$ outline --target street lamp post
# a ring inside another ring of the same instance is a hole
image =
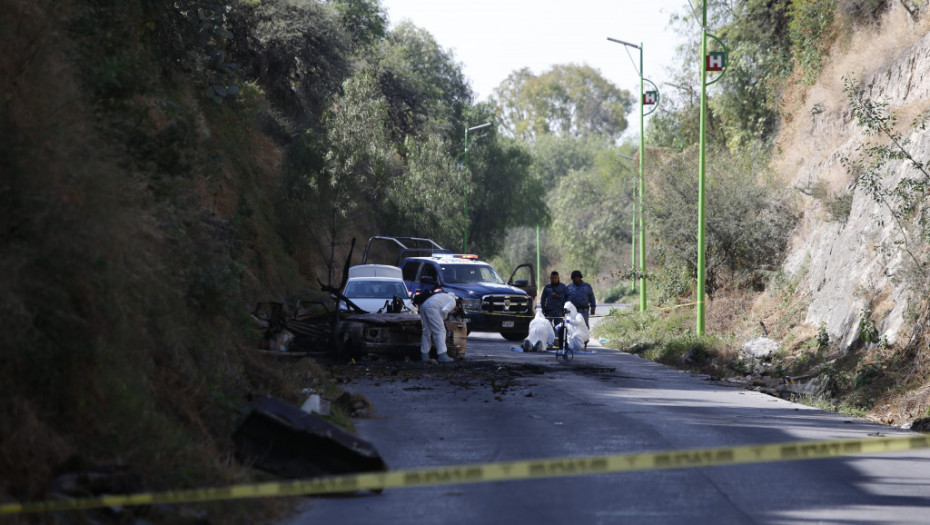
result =
[[[537,266],[536,264],[537,278],[536,282],[537,284],[537,291],[538,295],[541,291],[540,288],[542,282],[541,261],[540,236],[540,226],[541,225],[537,224],[536,229],[536,258]]]
[[[467,242],[469,221],[467,203],[467,189],[463,189],[463,209],[464,213],[463,220],[463,231],[462,252],[467,253]],[[467,168],[469,147],[469,132],[479,130],[491,126],[491,123],[486,123],[468,128],[465,131],[465,148],[463,154],[463,160],[462,169]]]
[[[707,32],[707,6],[708,0],[703,0],[701,56],[701,78],[699,168],[698,211],[697,265],[696,316],[696,335],[703,335],[705,328],[705,274],[706,270],[705,253],[705,204],[706,200],[705,187],[705,141],[706,119],[706,87],[720,80],[726,67],[726,48],[718,38]],[[723,52],[707,53],[707,39],[708,35],[724,48]],[[721,73],[715,79],[707,83],[707,71],[716,71]]]
[[[639,218],[640,299],[640,311],[645,313],[647,300],[645,270],[645,243],[644,204],[644,117],[656,110],[655,106],[649,113],[644,113],[644,106],[657,104],[658,97],[658,90],[654,83],[644,78],[643,73],[643,47],[642,42],[638,45],[609,37],[608,40],[631,48],[638,49],[640,57],[638,72],[640,80],[640,137],[639,160],[640,173],[639,184],[639,208],[638,212]],[[644,82],[652,84],[654,91],[648,93],[644,91]]]
[[[631,291],[635,291],[636,253],[636,232],[637,210],[635,190],[634,188],[632,221],[631,244]],[[635,161],[634,157],[622,154],[617,155],[630,161],[630,166],[631,172],[635,176],[635,170],[634,165]]]

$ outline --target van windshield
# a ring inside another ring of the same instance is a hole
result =
[[[444,283],[467,283],[478,282],[503,284],[503,280],[491,266],[486,264],[442,264],[441,269]]]

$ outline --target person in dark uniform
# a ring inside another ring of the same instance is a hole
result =
[[[575,306],[584,319],[586,326],[590,327],[589,320],[589,316],[594,314],[596,305],[594,294],[591,286],[582,280],[582,273],[578,270],[574,270],[571,275],[572,283],[566,287],[566,300]]]
[[[563,315],[563,308],[566,301],[566,285],[560,282],[560,277],[558,271],[552,271],[550,277],[550,283],[545,285],[541,294],[540,303],[545,317],[551,321],[554,319],[561,319]]]

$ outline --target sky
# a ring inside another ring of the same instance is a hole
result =
[[[432,34],[442,48],[453,52],[480,101],[486,100],[493,90],[513,71],[527,66],[535,74],[540,74],[557,64],[577,63],[592,66],[616,86],[636,94],[639,90],[638,67],[638,50],[630,48],[631,60],[625,46],[608,41],[607,37],[643,45],[645,77],[659,85],[662,93],[662,81],[669,77],[664,68],[676,65],[674,49],[688,38],[699,39],[697,27],[680,35],[667,26],[672,13],[682,14],[690,10],[687,0],[658,0],[644,1],[622,0],[465,0],[454,2],[447,0],[381,0],[393,27],[405,19]]]

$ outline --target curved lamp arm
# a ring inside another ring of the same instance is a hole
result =
[[[656,93],[656,102],[654,106],[648,113],[644,113],[643,116],[647,116],[654,112],[658,108],[661,97],[659,95],[659,91],[656,85],[651,81],[643,77],[643,81],[648,83],[652,85]],[[643,95],[641,93],[641,98]],[[641,102],[642,104],[642,99]]]
[[[711,85],[720,80],[724,75],[728,66],[728,59],[726,64],[723,69],[717,77],[713,80],[704,84],[707,86]],[[723,49],[727,56],[729,56],[729,52],[727,48],[719,38],[708,32],[706,35],[714,39]],[[706,56],[701,59],[707,61]]]

